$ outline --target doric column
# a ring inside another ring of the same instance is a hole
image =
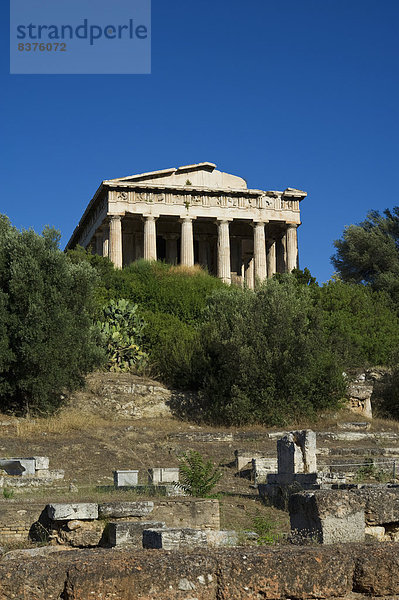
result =
[[[218,235],[217,258],[217,273],[219,278],[224,282],[230,284],[231,282],[230,248],[229,227],[229,220],[225,219],[217,221],[218,227]]]
[[[267,275],[266,254],[265,231],[265,222],[254,222],[253,226],[254,228],[254,258],[255,280],[259,280],[261,282],[265,280]]]
[[[122,228],[121,215],[113,215],[110,217],[109,236],[109,258],[113,263],[116,268],[122,268]]]
[[[287,259],[286,263],[287,267],[287,271],[290,272],[297,267],[298,248],[297,245],[297,224],[291,223],[287,223],[286,242],[286,249]]]
[[[268,245],[267,258],[267,274],[268,278],[269,278],[273,277],[276,272],[276,241],[273,237],[269,241]]]
[[[166,245],[166,262],[173,265],[177,264],[178,256],[177,242],[179,235],[174,233],[165,235]]]
[[[102,245],[102,256],[108,258],[109,256],[109,224],[107,223],[105,228],[103,232]]]
[[[103,252],[103,233],[102,231],[98,231],[95,233],[95,237],[96,245],[95,243],[96,253],[97,255],[102,256]]]
[[[152,215],[144,215],[144,260],[157,260],[156,239],[156,218]]]
[[[190,266],[194,266],[194,251],[193,228],[193,217],[184,217],[180,219],[181,225],[181,256],[180,261],[182,265]]]

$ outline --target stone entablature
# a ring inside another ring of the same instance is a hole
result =
[[[261,280],[277,272],[290,271],[297,266],[297,239],[296,230],[300,223],[299,203],[306,196],[305,192],[291,188],[281,192],[248,189],[243,178],[217,171],[211,162],[131,176],[126,178],[105,181],[101,184],[66,247],[72,248],[79,244],[111,259],[118,268],[140,258],[155,260],[159,258],[175,264],[180,263],[188,266],[199,263],[228,283],[233,279],[253,287],[256,278]]]

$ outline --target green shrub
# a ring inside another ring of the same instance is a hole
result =
[[[6,216],[1,216],[0,221],[0,382],[1,411],[47,413],[55,410],[61,404],[63,392],[74,389],[83,382],[83,375],[102,363],[104,355],[100,348],[98,331],[93,325],[94,293],[97,282],[96,272],[86,263],[73,264],[64,253],[58,249],[59,233],[46,227],[41,237],[31,230],[21,232],[12,226]]]
[[[205,460],[199,452],[193,450],[189,450],[181,455],[179,462],[180,476],[177,486],[189,495],[197,497],[204,497],[208,496],[222,477],[221,471],[214,466],[211,460]]]
[[[121,371],[126,372],[134,369],[138,370],[147,364],[148,355],[143,351],[141,347],[145,323],[138,315],[137,310],[137,306],[125,299],[115,301],[111,300],[108,304],[103,307],[101,318],[98,322],[106,352],[108,361],[107,366],[110,371],[116,372]]]
[[[320,311],[316,308],[309,288],[298,284],[293,276],[287,275],[279,279],[268,280],[256,292],[234,288],[215,293],[209,300],[208,322],[202,328],[201,337],[206,359],[203,374],[203,412],[207,419],[213,422],[239,425],[250,422],[271,425],[283,425],[296,418],[306,417],[311,418],[321,409],[337,407],[344,391],[341,362],[329,344],[323,328]]]

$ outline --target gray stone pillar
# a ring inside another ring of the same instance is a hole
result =
[[[217,220],[218,228],[217,262],[217,276],[224,282],[230,284],[231,282],[230,248],[229,227],[229,220],[225,219],[224,220]]]
[[[152,215],[144,215],[144,260],[157,260],[156,239],[156,218]]]
[[[276,240],[274,239],[270,239],[269,242],[268,246],[267,259],[267,274],[268,278],[271,278],[276,272]]]
[[[101,231],[97,231],[95,234],[95,238],[96,242],[95,246],[97,255],[102,256],[103,254],[103,232]]]
[[[116,268],[122,268],[123,261],[122,250],[122,228],[121,215],[113,215],[110,217],[109,238],[109,258],[113,263]]]
[[[255,280],[261,282],[265,280],[267,275],[266,254],[265,231],[265,222],[254,222],[253,226],[254,228],[254,258]]]
[[[180,261],[182,265],[190,266],[194,266],[194,251],[193,228],[193,219],[190,217],[184,217],[180,219],[181,225],[181,254]]]
[[[106,227],[103,232],[102,245],[102,256],[108,258],[109,256],[109,226],[110,225],[106,224]]]
[[[298,248],[297,245],[297,225],[292,223],[287,223],[286,242],[286,247],[287,259],[286,263],[287,267],[287,271],[290,272],[297,267]]]
[[[166,263],[176,265],[178,258],[178,253],[177,246],[178,234],[165,234],[166,246]]]
[[[244,281],[245,285],[248,289],[254,289],[254,260],[252,256],[251,258],[249,258],[245,265]]]

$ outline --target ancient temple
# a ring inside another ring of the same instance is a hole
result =
[[[244,178],[216,170],[216,164],[205,162],[196,164],[103,181],[87,207],[67,246],[68,249],[80,245],[110,259],[119,268],[141,258],[191,266],[198,263],[226,282],[245,282],[251,289],[257,279],[263,280],[277,272],[291,271],[298,263],[297,228],[300,224],[300,202],[307,194],[291,187],[283,191],[266,191],[248,188]]]

